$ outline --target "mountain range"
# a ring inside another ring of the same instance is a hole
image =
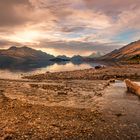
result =
[[[117,49],[103,56],[102,57],[100,52],[96,53],[92,53],[92,54],[86,57],[83,57],[79,55],[75,55],[72,57],[71,58],[64,55],[60,55],[56,57],[45,52],[41,52],[43,51],[33,49],[26,46],[20,47],[13,46],[8,49],[4,50],[0,50],[0,65],[7,65],[17,63],[15,64],[20,64],[24,63],[25,64],[40,63],[52,63],[66,61],[71,61],[72,63],[76,63],[78,64],[84,61],[93,61],[98,60],[109,61],[107,60],[114,61],[125,61],[140,62],[140,40],[133,42],[119,49]]]
[[[13,46],[8,49],[6,50],[0,50],[0,62],[3,63],[1,62],[5,63],[3,62],[10,63],[15,63],[13,62],[19,63],[23,63],[38,62],[41,60],[42,61],[44,61],[54,58],[54,56],[46,53],[39,50],[37,50],[24,46],[20,48],[16,47],[17,46]]]
[[[30,48],[26,46],[20,47],[13,46],[8,49],[6,49],[0,50],[0,68],[2,69],[19,70],[25,71],[29,71],[35,68],[39,68],[49,66],[55,64],[53,63],[56,63],[49,60],[55,58],[54,56],[46,53],[39,50],[37,50]]]
[[[90,55],[86,57],[89,58],[98,58],[102,56],[103,55],[99,52],[94,52]]]

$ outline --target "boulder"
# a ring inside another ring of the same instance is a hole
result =
[[[137,95],[140,96],[140,85],[138,85],[138,84],[133,82],[130,80],[126,79],[125,81],[127,88],[128,91]]]
[[[95,69],[101,69],[103,67],[100,65],[96,66],[95,65]]]

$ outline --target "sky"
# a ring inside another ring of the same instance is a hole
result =
[[[54,55],[62,55],[64,54],[70,56],[79,54],[85,56],[95,52],[99,52],[103,54],[107,53],[115,49],[117,49],[129,43],[140,39],[140,0],[76,0],[0,0],[0,49],[5,49],[13,45],[17,46],[21,46],[25,45],[33,48],[41,50]]]

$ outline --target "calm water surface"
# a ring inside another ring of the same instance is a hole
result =
[[[47,66],[37,67],[33,68],[32,66],[31,68],[28,66],[24,66],[23,68],[23,66],[19,68],[18,66],[18,68],[14,67],[10,68],[6,68],[2,69],[0,67],[0,79],[20,79],[21,77],[21,76],[25,75],[38,74],[48,72],[46,71],[53,72],[67,71],[78,70],[87,69],[92,68],[98,65],[103,65],[105,64],[95,63],[88,63],[78,64],[74,64],[70,62],[69,63],[63,64],[58,64],[56,63],[52,65]]]

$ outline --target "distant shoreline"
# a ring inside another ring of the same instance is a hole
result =
[[[122,79],[122,80],[127,78],[130,79],[140,79],[140,65],[119,65],[117,66],[110,66],[102,67],[99,69],[89,68],[91,69],[81,70],[68,71],[58,72],[52,72],[54,73],[49,72],[42,74],[27,76],[21,77],[24,79],[41,80],[55,80],[59,79],[66,80],[75,80],[73,79],[82,80],[101,80],[118,79]]]

